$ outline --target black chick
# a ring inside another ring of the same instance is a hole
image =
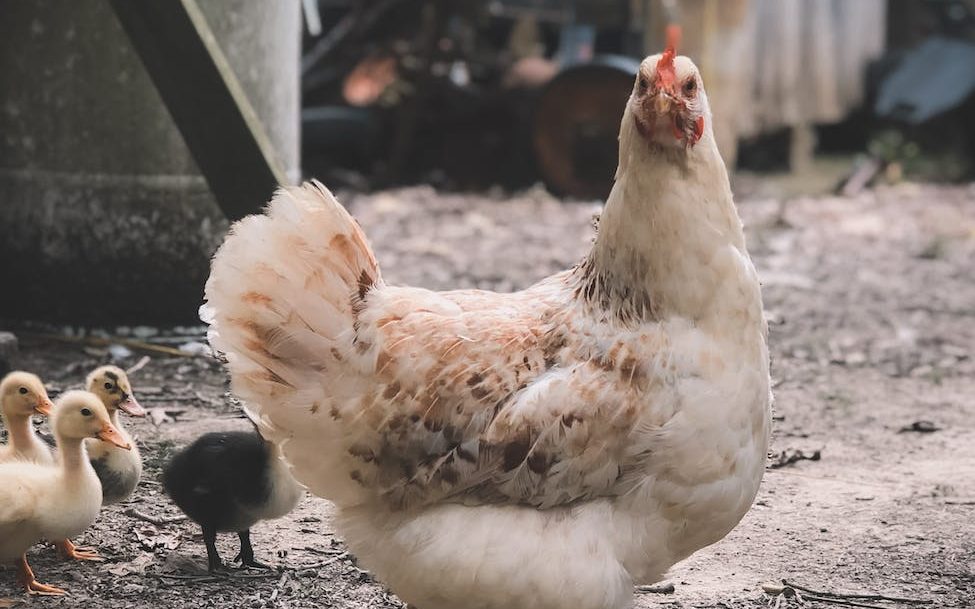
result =
[[[208,555],[209,571],[222,569],[223,565],[215,544],[217,532],[237,532],[240,539],[240,553],[234,558],[245,566],[268,568],[254,558],[249,529],[260,520],[279,518],[290,512],[300,499],[302,490],[290,474],[276,447],[254,432],[222,432],[205,434],[173,457],[163,473],[163,485],[167,493],[187,516],[201,525]]]

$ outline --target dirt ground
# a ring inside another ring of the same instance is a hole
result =
[[[638,594],[636,607],[741,609],[798,602],[764,595],[761,584],[783,579],[828,592],[872,592],[931,601],[926,606],[858,599],[863,606],[975,607],[975,216],[975,186],[941,187],[906,184],[867,192],[855,198],[795,198],[784,203],[754,190],[739,199],[751,251],[764,282],[776,394],[773,463],[794,456],[821,456],[769,469],[754,507],[727,538],[672,569],[673,595]],[[31,599],[31,606],[68,607],[401,607],[401,603],[361,570],[330,530],[330,508],[324,501],[308,496],[288,518],[258,525],[253,532],[256,554],[282,569],[271,573],[250,570],[230,579],[207,577],[200,531],[188,521],[154,524],[131,515],[131,509],[159,520],[179,514],[160,489],[159,470],[174,450],[205,431],[248,427],[225,392],[225,376],[217,363],[205,356],[179,358],[150,354],[152,359],[132,377],[142,405],[154,409],[155,419],[125,420],[138,439],[146,464],[145,477],[131,502],[106,508],[97,523],[77,541],[98,547],[108,563],[60,563],[51,547],[35,547],[29,555],[40,580],[69,589],[71,596],[61,599]],[[345,198],[373,241],[388,281],[439,288],[472,286],[512,290],[576,262],[588,247],[595,204],[557,202],[541,190],[508,196],[440,195],[425,187]],[[21,332],[22,365],[43,374],[55,392],[77,385],[91,366],[114,359],[132,367],[144,353],[39,340]],[[121,329],[157,343],[183,343],[201,330],[187,327],[149,338],[150,329]],[[0,569],[0,597],[25,598],[13,587],[14,571]],[[236,554],[236,536],[224,536],[219,543],[225,559]],[[806,600],[805,607],[837,606]]]

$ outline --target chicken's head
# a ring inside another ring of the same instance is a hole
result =
[[[652,143],[666,146],[693,147],[703,136],[708,115],[708,106],[699,71],[690,58],[675,55],[681,31],[675,26],[670,26],[667,35],[667,47],[663,53],[647,57],[641,64],[628,105],[640,135]]]

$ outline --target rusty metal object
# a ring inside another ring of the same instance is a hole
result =
[[[352,106],[365,107],[374,104],[386,89],[396,80],[397,72],[396,58],[390,55],[368,57],[362,60],[344,80],[342,91],[344,100]]]
[[[542,91],[537,101],[533,123],[533,145],[540,172],[547,186],[557,194],[586,199],[604,199],[611,189],[618,158],[617,140],[621,116],[639,65],[638,60],[617,56],[601,56],[589,63],[570,66],[559,73]]]

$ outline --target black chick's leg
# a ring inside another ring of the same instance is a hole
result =
[[[270,569],[271,566],[255,560],[253,549],[251,543],[249,530],[238,532],[240,543],[240,553],[235,557],[234,561],[240,561],[242,566],[266,569]]]
[[[216,530],[203,526],[203,536],[207,551],[208,557],[208,568],[210,572],[216,572],[223,571],[224,567],[221,559],[219,555],[215,544],[216,538]]]

